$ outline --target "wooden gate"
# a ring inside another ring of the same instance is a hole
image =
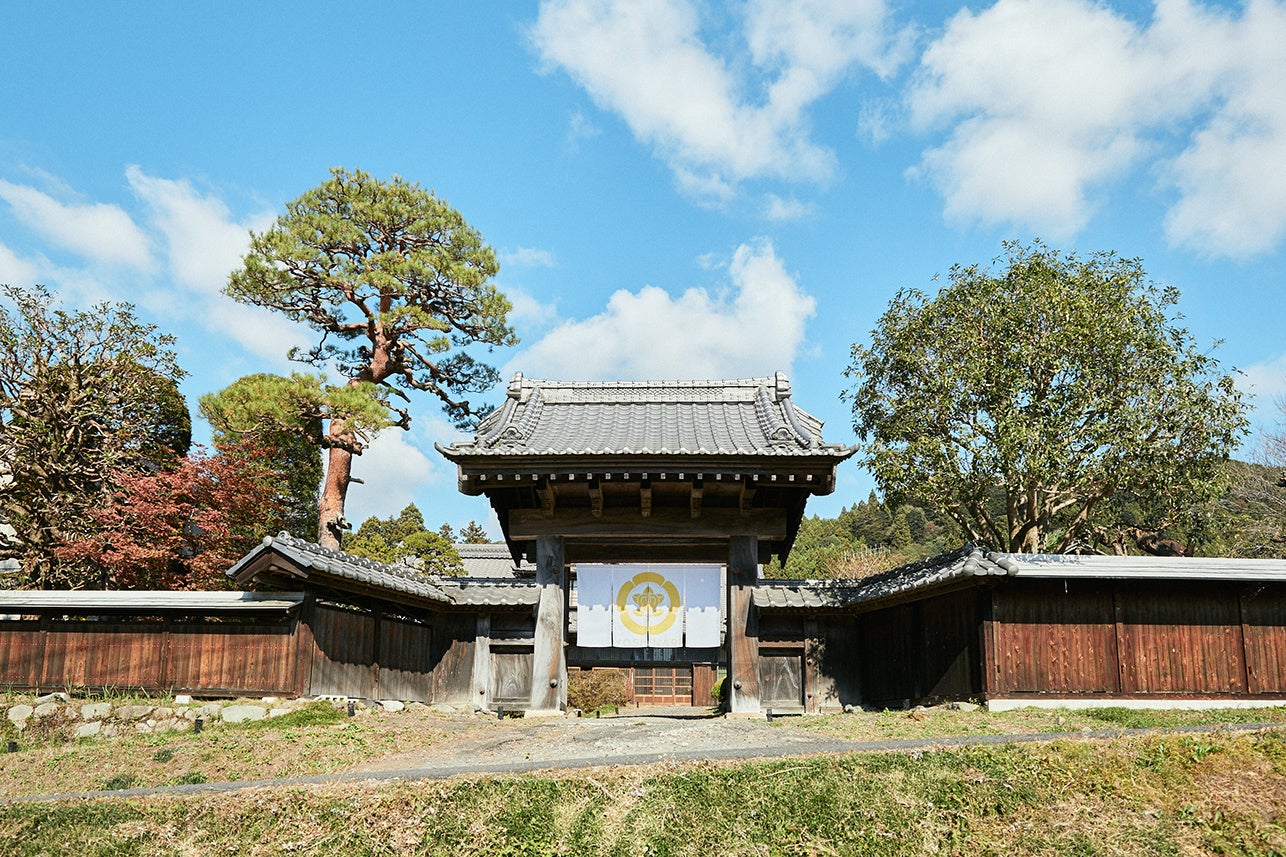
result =
[[[526,708],[530,705],[534,655],[531,648],[521,649],[493,648],[491,652],[492,676],[491,704],[493,708]]]
[[[693,672],[690,666],[678,667],[635,667],[633,671],[633,692],[634,700],[637,705],[680,705],[687,706],[693,704]]]
[[[763,708],[788,709],[802,708],[803,704],[803,653],[796,649],[785,650],[761,650],[759,662],[760,692],[760,703]]]

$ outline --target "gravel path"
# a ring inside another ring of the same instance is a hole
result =
[[[49,795],[3,799],[0,803],[40,802],[75,799],[220,793],[244,789],[361,782],[440,779],[469,774],[493,775],[612,766],[629,766],[681,761],[762,759],[837,753],[872,752],[914,752],[946,747],[1086,739],[1109,739],[1127,735],[1223,731],[1251,731],[1273,727],[1281,724],[1258,724],[1084,731],[1073,733],[986,735],[858,742],[834,739],[805,729],[771,725],[764,720],[718,717],[685,709],[633,713],[599,719],[512,720],[484,735],[442,743],[430,749],[371,760],[358,769],[342,773],[273,779]]]

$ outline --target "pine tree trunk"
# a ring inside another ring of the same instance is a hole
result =
[[[345,526],[344,511],[347,492],[351,478],[352,453],[333,445],[329,450],[327,467],[319,504],[318,543],[324,547],[340,550],[340,536]]]

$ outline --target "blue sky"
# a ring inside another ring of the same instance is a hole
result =
[[[854,442],[848,411],[838,399],[851,343],[862,340],[899,287],[928,288],[955,263],[989,262],[1007,238],[1142,258],[1152,278],[1180,287],[1185,324],[1227,364],[1241,369],[1268,425],[1286,385],[1281,301],[1286,283],[1286,2],[1098,4],[1075,0],[887,4],[878,0],[757,0],[739,5],[677,0],[554,0],[505,4],[206,4],[27,4],[5,16],[0,54],[0,282],[49,285],[72,307],[106,299],[133,301],[141,316],[177,336],[189,403],[249,372],[291,370],[283,355],[308,332],[219,294],[253,230],[265,228],[288,202],[341,165],[418,181],[458,208],[498,251],[521,345],[492,355],[504,373],[556,378],[749,377],[787,369],[799,404],[827,421],[827,439]],[[434,523],[489,519],[485,500],[457,495],[453,470],[432,448],[454,434],[427,395],[414,402],[412,431],[386,434],[355,464],[349,518],[391,514],[413,499]],[[813,501],[809,510],[828,515],[866,495],[872,480],[850,462],[834,496]]]

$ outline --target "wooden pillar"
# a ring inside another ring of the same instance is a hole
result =
[[[537,583],[540,592],[534,641],[533,674],[529,712],[550,714],[561,712],[566,702],[566,659],[564,641],[566,624],[564,605],[565,557],[563,536],[537,536]]]
[[[311,591],[307,591],[295,619],[294,630],[295,659],[294,672],[294,696],[311,696],[312,670],[316,646],[313,629],[316,614],[315,607],[315,594]]]
[[[479,614],[476,620],[476,627],[471,697],[475,706],[485,710],[490,710],[492,683],[491,647],[491,614]]]
[[[729,708],[731,713],[758,713],[760,709],[759,662],[759,642],[756,611],[752,597],[758,574],[758,549],[757,538],[753,536],[731,536],[728,571],[728,629],[729,665],[728,669],[729,693]]]

